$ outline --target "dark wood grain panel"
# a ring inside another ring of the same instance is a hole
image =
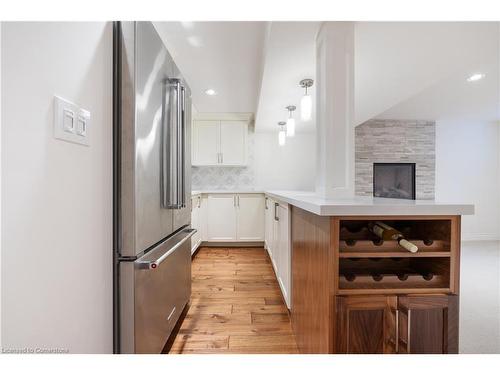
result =
[[[333,349],[332,301],[333,297],[333,250],[331,245],[332,235],[331,221],[329,217],[318,216],[292,206],[291,214],[292,260],[292,304],[291,313],[292,325],[300,353],[330,353]]]
[[[350,354],[374,354],[395,353],[396,329],[396,320],[397,296],[347,296],[337,298],[337,353]]]
[[[458,353],[458,296],[450,295],[411,295],[407,296],[400,296],[398,300],[398,308],[400,312],[400,324],[401,352],[411,354],[435,354]]]

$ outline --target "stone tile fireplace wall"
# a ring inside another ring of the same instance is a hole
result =
[[[372,119],[356,127],[355,132],[355,189],[357,195],[368,196],[373,196],[373,163],[416,163],[416,199],[434,199],[435,191],[435,122],[431,121],[399,120]]]

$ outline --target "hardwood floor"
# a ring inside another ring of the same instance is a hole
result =
[[[287,309],[281,297],[281,293],[267,252],[262,248],[200,248],[192,262],[192,295],[190,307],[169,352],[177,354],[184,353],[298,353]]]

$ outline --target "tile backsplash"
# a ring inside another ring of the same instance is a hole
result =
[[[192,167],[192,190],[236,190],[253,189],[254,187],[255,176],[254,157],[254,145],[255,139],[253,131],[249,130],[247,137],[247,166],[243,167]]]

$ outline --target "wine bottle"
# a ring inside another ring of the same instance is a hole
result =
[[[378,221],[374,223],[370,223],[369,227],[372,232],[380,238],[384,240],[396,240],[399,245],[409,251],[413,253],[418,252],[418,247],[404,238],[403,234],[394,228],[382,222]]]
[[[428,246],[432,245],[434,241],[431,239],[427,239],[429,238],[423,240],[424,245]]]
[[[372,273],[372,275],[371,275],[374,281],[378,281],[377,282],[382,280],[383,279],[383,275],[376,273]]]

